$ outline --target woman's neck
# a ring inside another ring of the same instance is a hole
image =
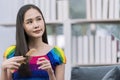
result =
[[[33,39],[29,41],[29,48],[32,49],[33,48],[38,49],[42,49],[43,48],[45,44],[42,40],[43,39]]]

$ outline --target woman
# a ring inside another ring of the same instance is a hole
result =
[[[11,46],[7,48],[4,54],[4,60],[2,64],[2,80],[40,80],[64,80],[64,71],[66,60],[65,56],[63,52],[59,47],[55,46],[50,46],[48,43],[47,39],[46,26],[44,18],[42,13],[39,8],[34,5],[23,5],[25,6],[21,7],[17,15],[16,26],[16,45]],[[25,58],[26,54],[32,49],[36,49],[35,50],[29,57],[29,59]]]

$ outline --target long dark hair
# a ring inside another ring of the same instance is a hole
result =
[[[25,54],[29,51],[28,42],[28,38],[29,40],[28,36],[25,31],[23,25],[24,21],[24,17],[26,12],[27,11],[32,8],[33,8],[39,11],[42,16],[44,22],[45,30],[42,36],[42,41],[48,44],[47,36],[46,27],[45,21],[43,15],[41,11],[37,6],[30,4],[26,5],[25,5],[20,8],[17,15],[16,24],[16,45],[15,56],[25,56]],[[28,62],[27,64],[22,64],[19,69],[18,71],[21,76],[29,76],[30,75],[30,71],[28,66]]]

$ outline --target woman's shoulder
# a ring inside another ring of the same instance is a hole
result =
[[[3,57],[6,58],[10,58],[14,56],[16,46],[14,45],[12,45],[8,47],[5,51]]]
[[[64,50],[58,46],[54,46],[53,49],[57,54],[59,54],[63,55],[64,54]]]
[[[64,53],[63,49],[57,46],[54,46],[52,50],[51,51],[52,54],[54,58],[61,62],[62,63],[66,63],[66,57]]]

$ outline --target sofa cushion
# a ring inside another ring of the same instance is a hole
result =
[[[117,66],[115,67],[108,72],[103,78],[102,80],[120,80],[120,71],[118,67]]]

